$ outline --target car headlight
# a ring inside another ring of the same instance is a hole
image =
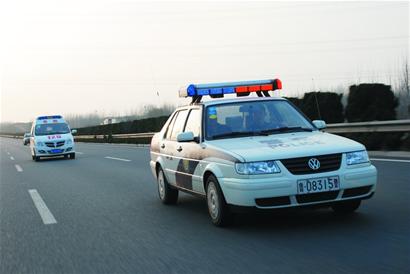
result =
[[[351,165],[365,163],[369,162],[369,159],[368,154],[366,150],[361,150],[363,151],[358,151],[346,153],[346,157],[347,165]]]
[[[70,145],[74,142],[70,139],[68,139],[66,142],[67,145]]]
[[[278,173],[281,171],[275,161],[263,161],[261,162],[256,162],[240,163],[236,163],[235,166],[237,173],[245,175],[267,174]]]
[[[40,147],[44,146],[44,143],[42,142],[36,142],[36,146],[40,146]]]

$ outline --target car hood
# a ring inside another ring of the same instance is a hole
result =
[[[338,153],[361,150],[366,149],[363,145],[357,142],[344,137],[318,131],[312,132],[303,132],[280,134],[276,134],[268,136],[257,136],[238,138],[225,139],[209,141],[206,143],[210,146],[223,151],[228,151],[241,157],[245,162],[293,158]]]
[[[60,141],[64,141],[70,139],[71,139],[72,141],[73,137],[71,133],[66,133],[68,134],[58,134],[39,136],[35,136],[35,140],[38,142],[45,142]]]

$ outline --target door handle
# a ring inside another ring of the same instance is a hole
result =
[[[183,150],[181,146],[180,145],[177,149],[178,152],[181,152]]]
[[[161,147],[163,150],[165,148],[165,144],[162,144]]]

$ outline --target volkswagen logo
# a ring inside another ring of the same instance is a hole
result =
[[[315,158],[311,158],[310,160],[309,158],[308,165],[312,170],[318,170],[320,168],[320,164],[319,160],[318,160]]]

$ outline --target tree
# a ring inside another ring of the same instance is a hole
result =
[[[348,101],[345,113],[348,122],[356,122],[380,120],[392,120],[396,118],[396,113],[395,109],[398,105],[398,101],[390,87],[392,86],[376,83],[374,84],[363,84],[350,86],[349,90]]]
[[[343,95],[335,93],[329,92],[310,92],[305,94],[303,98],[301,107],[303,112],[312,120],[319,119],[324,120],[328,123],[340,123],[344,121],[343,109],[343,105],[341,101]]]

